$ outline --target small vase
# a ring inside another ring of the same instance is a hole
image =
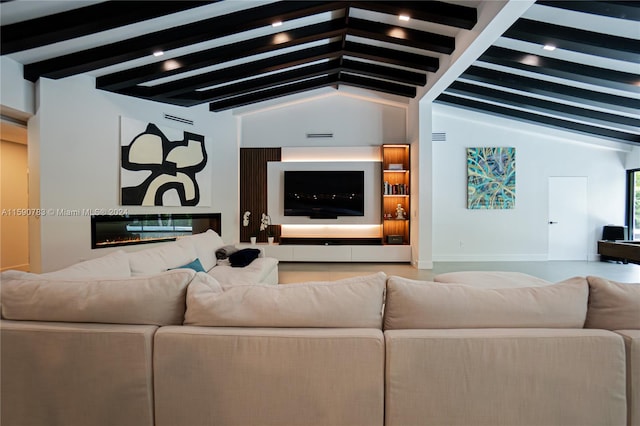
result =
[[[274,243],[274,238],[273,236],[269,236],[268,239],[268,243],[269,245],[273,245]]]
[[[250,240],[251,245],[255,245],[256,243],[257,237],[253,236],[252,237],[251,235]]]

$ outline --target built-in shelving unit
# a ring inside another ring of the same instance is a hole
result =
[[[410,245],[409,235],[410,223],[409,217],[410,207],[410,148],[408,144],[383,145],[381,150],[382,160],[382,201],[383,239],[384,244],[397,244]],[[400,207],[403,212],[402,216],[397,213]]]

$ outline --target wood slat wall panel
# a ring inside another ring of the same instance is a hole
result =
[[[260,221],[262,213],[268,213],[267,208],[267,161],[281,161],[281,148],[240,148],[240,242],[249,242],[251,235],[259,229]],[[242,216],[246,210],[251,212],[250,223],[247,227],[242,226]],[[271,225],[271,234],[276,237],[277,242],[280,235],[280,225]],[[258,242],[267,242],[267,237],[266,232],[260,232],[258,235]]]

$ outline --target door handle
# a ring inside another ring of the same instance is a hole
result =
[[[559,222],[554,221],[550,221],[547,223],[552,224],[556,224]]]

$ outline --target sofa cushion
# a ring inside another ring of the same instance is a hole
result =
[[[221,284],[223,288],[227,288],[239,285],[248,285],[261,284],[269,280],[275,270],[277,278],[277,272],[278,260],[274,258],[264,257],[259,257],[243,268],[220,264],[209,270],[208,274],[215,278]],[[277,284],[277,280],[273,280],[270,284]]]
[[[189,263],[198,257],[197,253],[192,243],[184,238],[173,242],[163,243],[154,247],[128,253],[128,255],[132,276],[145,276],[157,274]]]
[[[200,260],[203,266],[206,271],[210,270],[216,263],[216,258],[215,254],[216,250],[225,245],[220,235],[209,228],[206,232],[180,238],[178,241],[187,242],[191,244],[194,248],[197,256]]]
[[[398,329],[487,328],[582,328],[586,317],[588,293],[588,286],[585,278],[577,277],[550,286],[534,287],[489,289],[460,284],[450,284],[411,280],[399,277],[390,277],[388,281],[384,323],[385,329]]]
[[[193,270],[181,269],[146,277],[133,277],[125,279],[110,278],[104,279],[59,279],[27,276],[22,279],[18,278],[3,281],[1,290],[2,302],[2,315],[4,319],[17,320],[129,324],[160,325],[181,325],[184,317],[186,289],[188,284],[196,274]]]
[[[534,276],[519,272],[503,271],[460,271],[438,274],[432,279],[436,282],[447,283],[454,283],[471,285],[475,287],[493,288],[529,287],[549,285],[553,283]]]
[[[187,291],[187,310],[185,316],[185,325],[248,327],[324,327],[347,328],[381,328],[386,275],[381,272],[376,274],[351,278],[330,282],[313,282],[272,286],[262,285],[236,286],[221,291],[201,282],[192,282]]]
[[[131,273],[128,256],[124,250],[119,250],[94,259],[87,260],[57,271],[40,274],[44,277],[55,278],[104,278],[108,277],[117,278],[123,278],[130,277]]]
[[[592,276],[587,277],[589,288],[589,299],[587,315],[585,327],[612,330],[623,330],[640,329],[640,283],[628,284],[608,280],[604,278]]]

